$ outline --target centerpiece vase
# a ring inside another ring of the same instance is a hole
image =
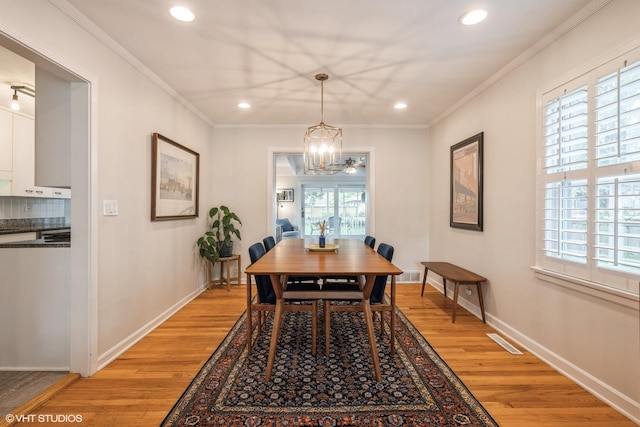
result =
[[[319,247],[321,248],[325,248],[326,241],[324,233],[319,236]]]

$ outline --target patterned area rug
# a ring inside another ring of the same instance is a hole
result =
[[[311,355],[311,313],[286,311],[271,382],[264,382],[264,374],[268,356],[272,315],[267,321],[260,335],[254,330],[254,346],[251,355],[247,354],[246,338],[246,312],[240,318],[222,343],[203,367],[163,422],[163,426],[454,426],[498,426],[492,418],[404,315],[398,310],[396,325],[396,353],[392,358],[389,353],[389,318],[386,319],[385,333],[379,334],[379,320],[375,322],[383,381],[375,382],[363,314],[356,312],[333,312],[331,319],[331,353],[325,357],[323,319],[318,320],[317,356]]]

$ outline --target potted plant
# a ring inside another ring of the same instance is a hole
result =
[[[200,255],[204,258],[208,259],[213,265],[219,260],[217,259],[231,256],[233,251],[233,242],[231,239],[232,235],[241,240],[240,230],[235,225],[242,225],[241,221],[236,213],[230,211],[228,207],[224,206],[219,207],[213,207],[209,210],[210,226],[210,230],[198,239],[197,244],[199,248]]]

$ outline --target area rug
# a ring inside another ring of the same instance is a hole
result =
[[[264,377],[269,349],[272,315],[268,319],[259,336],[255,327],[253,352],[248,355],[246,341],[246,312],[240,318],[225,339],[200,371],[164,420],[161,426],[448,426],[498,426],[494,420],[404,315],[398,309],[396,325],[396,352],[392,358],[389,349],[389,317],[382,335],[379,330],[379,321],[375,321],[382,376],[382,382],[375,382],[363,314],[356,312],[334,312],[331,318],[331,352],[327,357],[324,353],[324,332],[322,319],[318,322],[317,355],[311,355],[311,319],[309,312],[285,312],[271,382],[265,382]]]

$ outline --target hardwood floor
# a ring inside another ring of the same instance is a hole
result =
[[[399,307],[502,427],[558,426],[621,427],[635,424],[524,350],[524,355],[511,355],[486,336],[492,329],[459,306],[455,325],[451,323],[452,301],[445,302],[441,293],[428,286],[422,299],[419,284],[398,285],[397,303]],[[81,415],[83,426],[158,426],[201,367],[225,336],[245,308],[245,286],[232,286],[231,292],[221,287],[208,290],[108,366],[90,378],[81,378],[57,394],[33,414],[66,415]],[[22,422],[18,425],[47,425],[41,422]]]

